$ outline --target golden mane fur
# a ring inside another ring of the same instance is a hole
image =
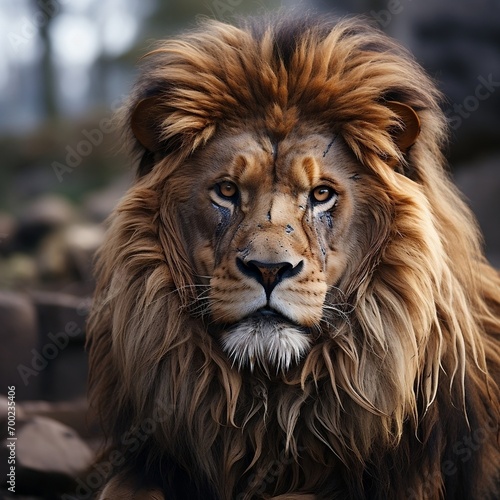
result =
[[[500,499],[499,394],[500,350],[500,278],[484,259],[476,222],[445,172],[441,149],[446,138],[446,126],[435,87],[406,52],[382,34],[358,20],[272,19],[232,26],[213,21],[177,39],[165,42],[145,58],[143,70],[123,117],[129,139],[141,157],[138,178],[112,215],[106,243],[99,252],[96,271],[98,284],[88,329],[90,358],[90,396],[110,437],[109,450],[119,450],[128,460],[111,475],[130,478],[130,498],[138,498],[142,487],[153,487],[167,498],[238,500],[258,498],[375,499]],[[369,206],[371,226],[358,235],[360,248],[368,248],[328,292],[321,330],[304,359],[273,377],[263,371],[237,370],[210,331],[210,318],[204,305],[206,284],[193,269],[190,241],[179,210],[193,188],[193,171],[185,166],[216,139],[238,132],[264,130],[278,142],[306,124],[330,129],[340,136],[366,173],[365,194],[374,202]],[[421,133],[408,151],[397,147],[396,135],[403,125],[387,103],[398,102],[415,110]]]

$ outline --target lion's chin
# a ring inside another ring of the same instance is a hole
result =
[[[288,321],[282,316],[274,314],[256,314],[244,319],[222,334],[221,341],[224,350],[237,368],[241,370],[247,367],[252,371],[257,366],[264,370],[268,375],[272,372],[283,372],[289,369],[292,364],[298,363],[310,348],[310,337],[304,330]]]

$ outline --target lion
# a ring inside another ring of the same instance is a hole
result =
[[[476,221],[450,179],[442,152],[448,134],[436,87],[405,49],[360,19],[331,20],[311,15],[242,20],[238,26],[210,20],[180,37],[161,43],[144,58],[141,74],[122,115],[127,136],[138,162],[137,178],[110,218],[107,238],[96,260],[97,289],[88,327],[91,399],[109,439],[103,456],[111,470],[99,499],[190,499],[217,500],[286,499],[500,499],[500,341],[500,275],[486,262]]]

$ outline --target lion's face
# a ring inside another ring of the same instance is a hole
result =
[[[219,136],[193,157],[182,173],[186,198],[180,209],[184,222],[191,260],[201,283],[207,283],[210,320],[227,353],[239,367],[259,365],[265,368],[285,369],[304,355],[319,332],[325,316],[326,298],[329,291],[336,290],[347,268],[362,252],[367,238],[359,238],[366,215],[362,215],[363,195],[359,188],[364,172],[339,135],[311,131],[310,126],[307,133],[299,133],[275,143],[268,137],[248,132]],[[188,188],[185,184],[186,177],[195,183]]]

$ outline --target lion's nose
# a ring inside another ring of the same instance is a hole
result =
[[[276,285],[285,279],[290,278],[300,273],[303,267],[303,261],[301,261],[295,266],[288,262],[281,262],[277,263],[263,262],[252,260],[245,262],[241,259],[237,257],[237,267],[243,274],[254,279],[264,287],[268,299]]]

